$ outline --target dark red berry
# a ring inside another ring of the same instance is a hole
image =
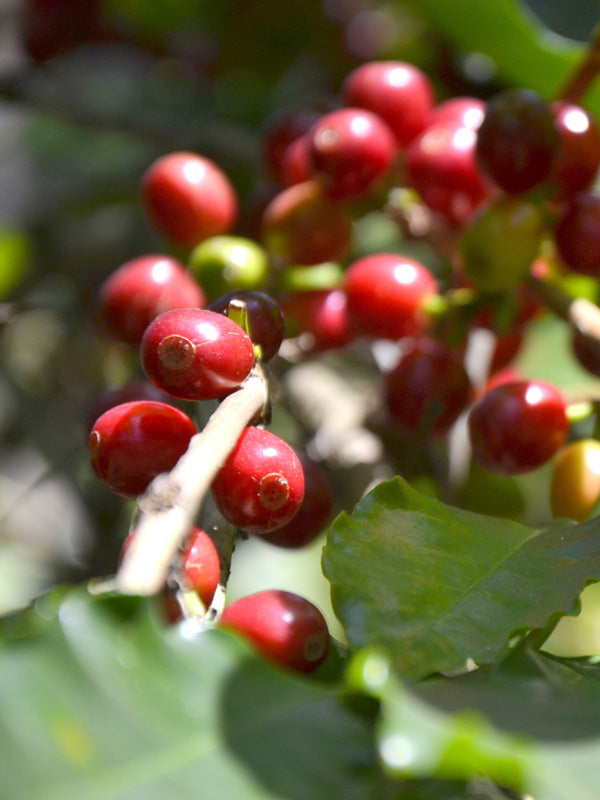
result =
[[[340,201],[354,200],[363,196],[373,189],[390,171],[394,163],[396,152],[395,136],[386,123],[378,116],[369,111],[357,108],[344,108],[325,115],[307,132],[309,159],[313,176],[321,182],[328,197]]]
[[[235,223],[238,212],[238,199],[232,184],[222,170],[210,159],[192,152],[173,152],[161,157],[151,165],[142,177],[141,186],[141,198],[143,207],[149,219],[158,231],[174,243],[190,249],[207,237],[229,232]]]
[[[237,632],[249,641],[261,656],[279,666],[304,673],[312,672],[325,658],[329,649],[330,637],[326,621],[316,606],[306,599],[290,592],[279,590],[266,590],[236,600],[224,609],[220,622],[221,626]]]
[[[554,231],[554,237],[558,252],[567,267],[576,272],[595,277],[600,276],[600,248],[598,244],[600,240],[600,196],[587,192],[582,192],[574,196],[562,209],[557,219]]]
[[[140,400],[148,400],[170,404],[173,399],[149,381],[145,380],[133,381],[116,388],[104,390],[95,396],[85,414],[85,419],[84,423],[86,432],[88,436],[96,420],[106,411],[120,404]]]
[[[284,178],[284,164],[286,151],[291,144],[309,130],[312,125],[320,118],[321,114],[313,109],[300,109],[286,108],[276,112],[267,118],[262,131],[262,160],[269,178],[281,184],[286,182]]]
[[[346,78],[342,87],[342,94],[345,105],[366,109],[376,114],[384,120],[393,132],[398,148],[404,148],[426,127],[434,101],[434,93],[429,79],[418,67],[401,61],[371,61],[356,67]]]
[[[171,470],[188,447],[191,437],[197,433],[197,428],[188,416],[171,405],[150,401],[133,401],[115,407],[107,411],[96,420],[89,437],[90,462],[97,477],[115,493],[126,496],[135,497],[144,491],[155,476]]]
[[[210,304],[209,310],[228,316],[231,302],[240,300],[245,306],[248,316],[249,334],[253,343],[261,348],[261,357],[263,361],[268,361],[276,355],[284,335],[284,319],[278,303],[269,295],[263,292],[248,290],[235,290],[223,295]]]
[[[305,135],[293,141],[286,150],[283,158],[282,169],[282,179],[285,186],[291,186],[311,179],[312,175],[310,161],[308,137]]]
[[[304,547],[314,540],[325,528],[331,520],[334,504],[333,490],[329,479],[321,467],[304,453],[298,453],[302,465],[305,482],[304,498],[299,509],[291,521],[276,529],[271,532],[262,535],[263,539],[277,546],[290,549]]]
[[[428,128],[413,140],[406,153],[406,172],[409,183],[416,189],[424,203],[431,209],[440,213],[453,225],[462,225],[472,216],[474,211],[490,196],[490,185],[479,169],[475,155],[477,132],[471,128],[458,126],[454,124],[438,124]]]
[[[346,293],[341,289],[329,289],[288,292],[280,296],[279,303],[285,317],[286,336],[297,336],[303,334],[310,339],[303,346],[305,352],[314,354],[345,347],[354,338],[348,313]]]
[[[261,428],[249,427],[244,430],[233,450],[213,481],[212,490],[216,505],[227,520],[240,529],[259,534],[267,532],[288,522],[298,511],[304,495],[304,479],[301,462],[292,448],[275,434]]]
[[[534,90],[517,88],[505,90],[494,95],[488,102],[486,114],[477,133],[477,156],[482,170],[501,188],[510,193],[522,193],[548,179],[559,144],[558,134],[550,108]]]
[[[581,366],[586,370],[592,374],[600,377],[600,343],[595,337],[574,329],[571,334],[571,346],[573,354]]]
[[[377,338],[396,339],[421,334],[430,323],[424,308],[426,299],[437,293],[437,282],[428,269],[419,262],[401,254],[381,253],[364,257],[352,263],[345,273],[344,286],[348,303],[348,311],[354,330],[359,334]]]
[[[393,420],[406,431],[418,431],[424,433],[441,433],[447,431],[472,399],[473,389],[461,357],[440,341],[427,338],[411,340],[403,350],[398,365],[384,376],[384,397],[386,406]]]
[[[206,300],[205,293],[193,277],[178,260],[166,255],[153,254],[139,257],[125,263],[107,277],[100,289],[98,303],[100,315],[112,332],[122,340],[133,345],[138,345],[147,326],[159,314],[168,310],[185,307],[204,307]]]
[[[237,323],[225,316],[213,311],[190,308],[173,310],[160,315],[146,329],[140,347],[141,362],[147,377],[161,389],[174,397],[186,400],[206,400],[224,396],[237,389],[249,374],[254,364],[254,351],[251,339]]]
[[[265,207],[262,220],[261,237],[265,246],[274,257],[283,263],[295,265],[308,265],[341,260],[348,254],[352,241],[352,223],[346,209],[323,195],[322,187],[315,181],[311,180],[288,187],[277,194]]]
[[[562,195],[570,195],[588,188],[592,183],[600,166],[600,131],[595,121],[587,111],[578,105],[557,100],[550,107],[559,136],[559,144],[557,154],[553,164],[550,179]]]
[[[565,399],[560,391],[553,385],[541,380],[523,380],[499,384],[483,396],[473,407],[469,415],[469,429],[473,458],[480,464],[493,472],[512,475],[523,473],[533,470],[550,460],[564,443],[568,430]]]

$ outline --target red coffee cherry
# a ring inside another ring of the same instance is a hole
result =
[[[143,380],[130,382],[118,387],[104,390],[94,397],[85,413],[84,426],[88,437],[96,420],[106,411],[118,405],[129,402],[141,400],[148,400],[163,403],[171,404],[173,399],[149,381]]]
[[[268,532],[290,521],[300,507],[304,494],[304,477],[300,460],[292,448],[276,435],[266,430],[254,427],[247,427],[212,483],[212,492],[216,505],[226,519],[238,528],[257,534]]]
[[[424,203],[431,209],[440,213],[453,225],[462,225],[472,216],[474,211],[490,196],[490,185],[479,169],[476,157],[477,131],[469,127],[462,127],[452,124],[438,124],[428,128],[413,140],[406,153],[406,172],[409,183],[416,189]]]
[[[555,224],[554,237],[558,252],[565,264],[569,269],[579,273],[596,277],[600,276],[600,248],[598,244],[600,240],[600,196],[587,192],[582,192],[577,194],[566,203],[562,209]]]
[[[205,292],[180,262],[168,255],[152,254],[132,259],[111,273],[101,286],[98,301],[100,315],[111,331],[123,341],[138,347],[147,325],[162,312],[176,308],[191,307],[203,308],[206,303]]]
[[[249,334],[253,344],[261,346],[261,358],[263,362],[268,361],[277,354],[284,335],[284,319],[278,303],[269,295],[263,292],[248,290],[234,290],[223,295],[210,304],[209,310],[228,316],[230,305],[233,301],[242,301],[245,305],[248,317]]]
[[[234,189],[225,173],[210,159],[192,152],[173,152],[159,158],[148,169],[141,179],[141,199],[143,207],[150,221],[158,231],[174,243],[189,249],[210,236],[229,232],[235,223],[238,212],[238,200]]]
[[[309,150],[309,142],[308,137],[304,135],[290,143],[284,154],[282,165],[282,180],[285,186],[289,186],[304,182],[311,179],[312,175]]]
[[[206,400],[222,397],[237,389],[249,374],[254,364],[254,351],[251,339],[236,322],[214,311],[189,308],[169,311],[156,317],[145,331],[140,347],[140,354],[142,366],[148,378],[161,389],[174,397],[186,400]]]
[[[566,414],[566,402],[561,392],[551,384],[540,380],[522,380],[500,384],[492,389],[474,405],[469,415],[469,429],[473,458],[479,463],[491,471],[503,474],[514,475],[527,472],[537,468],[552,458],[564,443],[568,432],[568,420]]]
[[[450,98],[436,105],[431,109],[426,127],[430,127],[440,124],[448,124],[458,127],[465,127],[475,130],[479,128],[484,118],[487,104],[479,98],[464,96]]]
[[[396,153],[395,136],[382,118],[369,111],[358,108],[344,108],[325,115],[307,132],[309,159],[313,176],[319,180],[327,196],[338,201],[354,200],[363,196],[374,188],[389,172],[393,165]]]
[[[426,338],[410,341],[403,351],[399,363],[384,377],[384,401],[393,421],[406,431],[419,431],[425,434],[446,432],[456,420],[472,399],[473,388],[460,356],[440,341]]]
[[[366,109],[376,114],[384,120],[393,132],[399,148],[404,148],[426,127],[434,101],[434,93],[430,81],[422,71],[413,65],[399,61],[371,61],[356,67],[346,78],[342,87],[344,105]]]
[[[261,237],[265,246],[272,256],[287,264],[304,265],[318,264],[323,262],[343,260],[349,251],[352,241],[352,223],[346,209],[325,196],[322,187],[315,181],[311,180],[288,187],[277,194],[266,206],[262,217]]]
[[[587,111],[578,105],[562,101],[556,101],[550,105],[559,137],[558,149],[549,178],[562,195],[571,195],[588,188],[592,183],[600,166],[600,131],[595,121]]]
[[[180,566],[180,580],[183,588],[195,591],[206,608],[210,605],[220,581],[220,560],[218,552],[212,539],[202,528],[193,525],[184,545],[178,557]],[[172,623],[179,621],[182,617],[178,602],[173,594],[165,587],[163,596],[164,602],[164,609]],[[136,534],[135,528],[127,537],[123,543],[118,562],[121,563]]]
[[[303,673],[309,673],[316,669],[325,658],[329,649],[330,637],[326,621],[314,604],[299,595],[281,590],[266,590],[236,600],[224,609],[220,622],[221,627],[235,631],[248,640],[265,659],[284,668]]]
[[[397,339],[422,333],[430,323],[423,305],[427,298],[437,293],[437,282],[427,268],[417,261],[401,254],[381,253],[364,257],[356,261],[347,269],[344,280],[344,289],[346,293],[350,319],[356,333],[376,338]]]
[[[305,352],[313,354],[320,353],[330,350],[343,348],[352,341],[353,335],[348,312],[346,294],[341,288],[287,292],[280,296],[279,303],[285,318],[286,336],[291,337],[306,333],[310,338],[305,347]]]
[[[332,487],[329,479],[321,467],[304,453],[297,453],[303,469],[305,483],[304,498],[299,509],[290,522],[283,525],[269,533],[263,534],[261,538],[279,547],[290,549],[303,547],[311,543],[325,528],[331,520],[334,507],[334,496]]]
[[[128,497],[135,497],[144,491],[155,476],[171,470],[186,451],[190,440],[197,432],[197,428],[189,417],[181,411],[170,405],[151,401],[131,401],[117,406],[105,412],[95,422],[89,436],[89,452],[91,465],[98,479],[116,493]]]

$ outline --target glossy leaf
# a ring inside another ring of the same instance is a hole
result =
[[[385,768],[395,777],[412,779],[434,777],[447,780],[467,780],[475,776],[484,776],[488,779],[516,789],[531,785],[536,764],[533,747],[525,738],[503,733],[494,728],[483,714],[469,708],[454,710],[450,714],[414,694],[399,682],[384,651],[373,648],[359,652],[350,666],[349,679],[354,686],[374,695],[381,702],[381,715],[377,729],[379,754]]]
[[[567,528],[560,523],[542,532],[518,523],[456,509],[416,491],[400,477],[379,485],[357,505],[352,515],[341,514],[330,527],[323,557],[324,572],[332,584],[333,607],[343,624],[352,648],[378,645],[390,650],[395,667],[406,679],[418,679],[434,672],[461,669],[469,658],[479,664],[494,663],[502,657],[512,634],[519,629],[543,628],[562,615],[578,612],[578,596],[587,581],[600,578],[600,524],[596,521]]]
[[[517,0],[489,0],[485,4],[474,0],[461,0],[452,6],[452,13],[448,13],[448,4],[442,0],[419,0],[414,3],[415,7],[441,35],[449,41],[457,52],[482,54],[489,59],[495,81],[501,84],[517,86],[526,86],[537,91],[547,99],[553,99],[557,95],[585,52],[585,45],[560,36],[548,29]],[[586,105],[595,112],[600,108],[600,87],[595,86],[586,97]]]
[[[16,800],[163,800],[167,797],[232,798],[239,800],[329,800],[335,796],[360,800],[369,796],[374,758],[369,721],[345,708],[335,689],[273,669],[256,658],[237,638],[213,629],[186,639],[175,628],[166,631],[146,606],[130,599],[94,600],[83,590],[38,602],[39,612],[7,622],[0,632],[0,770],[3,796]]]

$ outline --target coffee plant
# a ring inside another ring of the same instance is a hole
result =
[[[248,800],[596,800],[600,759],[600,40],[596,6],[577,14],[558,1],[312,0],[299,4],[230,0],[220,3],[13,0],[0,8],[8,33],[0,75],[3,198],[0,207],[0,796],[12,800],[162,800],[167,797]]]

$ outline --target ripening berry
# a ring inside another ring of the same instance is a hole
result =
[[[220,619],[220,626],[235,631],[248,640],[265,659],[282,667],[303,673],[309,673],[316,669],[326,656],[330,645],[330,637],[326,621],[314,604],[299,595],[281,590],[266,590],[238,599],[225,608]]]
[[[140,192],[142,205],[149,220],[158,232],[174,243],[185,248],[191,248],[208,237],[229,232],[235,223],[238,213],[238,200],[235,190],[225,173],[211,160],[201,155],[189,152],[172,152],[157,159],[142,176]]]
[[[296,453],[285,441],[269,431],[255,427],[247,427],[212,482],[212,493],[217,507],[230,523],[243,530],[258,534],[270,531],[290,521],[299,509],[304,495],[304,477],[301,463]]]

